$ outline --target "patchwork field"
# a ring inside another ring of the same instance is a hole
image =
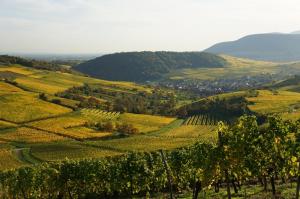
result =
[[[140,114],[112,112],[101,110],[97,108],[81,108],[77,106],[79,101],[59,97],[54,94],[75,86],[80,86],[88,83],[104,90],[117,92],[121,95],[136,93],[140,91],[151,92],[151,88],[127,82],[115,82],[95,79],[78,75],[25,68],[18,66],[1,67],[0,72],[8,72],[14,78],[9,82],[0,81],[0,144],[6,147],[1,147],[1,160],[8,160],[0,164],[0,169],[11,168],[46,161],[60,161],[66,158],[72,159],[95,158],[118,155],[130,151],[149,151],[162,149],[169,150],[191,144],[200,139],[211,142],[215,142],[216,138],[215,126],[217,121],[213,118],[197,115],[186,120],[169,117]],[[122,124],[130,124],[139,130],[139,134],[123,135],[116,131],[108,132],[97,129],[97,127],[89,124],[110,121],[113,125]],[[258,110],[263,110],[263,104],[270,93],[262,91],[256,99],[248,99],[253,103],[251,108]],[[286,108],[298,101],[290,93],[282,92],[277,97],[285,98],[290,95]],[[245,95],[244,91],[232,94],[227,94],[219,97],[227,97],[231,95]],[[100,98],[103,104],[113,96]],[[40,93],[45,93],[46,99],[40,97]],[[54,103],[55,99],[58,103]]]

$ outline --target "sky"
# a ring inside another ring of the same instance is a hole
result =
[[[200,51],[218,42],[235,40],[248,34],[274,32],[289,32],[300,30],[300,0],[295,0],[0,0],[0,53],[14,52],[23,53],[105,53],[148,50],[155,51],[163,50],[170,51]]]

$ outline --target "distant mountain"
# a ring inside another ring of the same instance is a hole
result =
[[[152,52],[146,51],[144,52],[131,52],[111,54],[102,56],[78,65],[75,69],[92,76],[104,79],[113,80],[129,81],[142,82],[159,79],[165,74],[177,69],[186,68],[199,68],[210,67],[208,68],[224,67],[227,63],[225,59],[219,56],[210,53],[202,52]]]
[[[250,35],[235,41],[219,43],[205,50],[205,52],[220,54],[225,54],[233,56],[241,57],[259,60],[270,61],[278,61],[282,62],[295,61],[300,61],[300,34],[297,34],[297,31],[292,34],[281,34],[275,33]]]
[[[300,31],[295,31],[290,34],[300,34]]]

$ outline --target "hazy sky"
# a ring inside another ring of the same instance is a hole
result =
[[[294,0],[0,0],[0,52],[78,53],[92,53],[125,51],[160,50],[185,51],[198,51],[204,49],[217,42],[229,40],[234,40],[247,34],[269,32],[288,32],[300,30],[300,0]]]

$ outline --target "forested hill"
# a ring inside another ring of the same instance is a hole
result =
[[[281,34],[277,33],[261,34],[250,35],[242,38],[238,40],[234,41],[219,43],[205,50],[207,52],[219,54],[225,54],[238,57],[241,57],[258,60],[273,61],[284,61],[282,62],[291,61],[300,61],[300,34],[296,34],[297,32],[293,34]]]
[[[200,52],[148,52],[132,52],[120,53],[105,55],[81,64],[74,68],[78,70],[94,77],[111,80],[117,80],[141,82],[158,79],[162,77],[163,75],[176,69],[187,68],[199,68],[224,67],[227,63],[225,59],[219,56],[210,53]]]

